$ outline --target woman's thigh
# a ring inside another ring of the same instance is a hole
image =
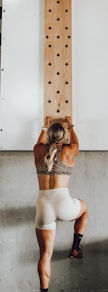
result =
[[[73,198],[69,195],[70,196],[66,196],[66,198],[64,198],[57,202],[55,209],[56,207],[56,215],[58,220],[67,221],[71,221],[75,219],[78,215],[80,212],[81,207],[80,200],[75,198]]]
[[[78,199],[80,203],[80,212],[78,214],[75,219],[79,219],[84,213],[88,214],[88,208],[86,202],[81,199]]]
[[[37,229],[36,227],[36,235],[40,250],[41,256],[45,253],[50,257],[52,256],[53,249],[55,236],[56,230],[45,230]]]

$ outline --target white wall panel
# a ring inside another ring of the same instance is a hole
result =
[[[2,55],[1,88],[0,111],[0,129],[4,129],[0,133],[0,148],[4,150],[31,150],[40,130],[43,120],[44,95],[43,88],[43,64],[44,60],[43,35],[44,28],[43,26],[44,0],[3,0],[3,7],[2,40]],[[73,63],[73,120],[78,134],[81,150],[108,150],[108,139],[106,134],[108,131],[108,116],[107,112],[108,106],[108,83],[107,79],[108,73],[108,12],[108,0],[73,0]]]
[[[1,80],[2,84],[1,93],[0,116],[2,132],[1,133],[1,149],[6,150],[28,150],[32,149],[34,141],[39,131],[43,113],[43,42],[43,1],[36,0],[4,0],[3,7],[3,20],[2,27],[3,31],[2,40],[2,76]]]
[[[75,124],[77,125],[78,133],[80,144],[80,149],[89,150],[108,150],[108,138],[106,134],[108,131],[108,0],[73,0],[73,95],[74,105],[73,112],[75,120]]]

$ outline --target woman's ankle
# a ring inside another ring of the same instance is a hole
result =
[[[41,288],[40,291],[43,292],[48,292],[48,287],[47,289]]]

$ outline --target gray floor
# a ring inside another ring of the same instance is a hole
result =
[[[81,152],[77,158],[75,167],[70,180],[69,186],[72,196],[83,198],[87,202],[89,209],[89,224],[82,243],[84,254],[84,259],[79,261],[73,261],[68,258],[68,252],[70,248],[73,236],[73,223],[69,222],[58,222],[52,262],[52,274],[49,292],[91,292],[98,291],[103,292],[108,291],[108,232],[107,228],[108,216],[108,194],[108,152]],[[33,152],[1,152],[0,155],[0,292],[39,292],[39,281],[37,273],[38,247],[35,237],[34,223],[35,211],[35,203],[38,189],[38,185],[35,170],[33,156]]]

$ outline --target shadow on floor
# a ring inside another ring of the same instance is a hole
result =
[[[76,261],[69,259],[68,256],[69,249],[64,248],[64,241],[69,242],[68,237],[69,236],[67,233],[67,238],[61,238],[60,228],[58,226],[57,236],[59,243],[59,249],[55,243],[53,256],[51,266],[52,264],[52,272],[50,288],[50,292],[102,292],[108,292],[108,240],[102,240],[91,242],[88,244],[82,244],[84,255],[84,259]],[[18,269],[22,270],[26,268],[28,270],[30,266],[36,266],[38,261],[39,253],[38,246],[36,242],[34,231],[33,223],[35,215],[35,208],[30,206],[23,208],[13,208],[2,210],[0,212],[0,226],[2,226],[3,233],[1,233],[1,242],[5,252],[5,248],[4,239],[6,243],[6,241],[12,234],[16,234],[15,244],[13,242],[13,249],[16,253],[15,255]],[[9,260],[11,263],[11,255],[13,259],[13,253],[9,255]],[[6,245],[6,251],[8,246],[10,247],[10,243]],[[3,253],[1,255],[4,261]],[[29,225],[30,221],[32,223]],[[7,227],[5,232],[5,227]],[[24,225],[24,228],[21,227]]]
[[[73,260],[68,258],[68,254],[69,250],[67,249],[63,250],[61,244],[61,250],[57,250],[55,245],[55,248],[53,254],[51,266],[52,266],[52,272],[50,288],[50,292],[79,292],[108,292],[108,240],[100,241],[88,244],[83,246],[84,258],[80,260]],[[24,266],[24,265],[28,265],[32,263],[33,265],[37,264],[39,256],[37,246],[35,250],[26,250],[23,254],[19,260],[20,264]]]
[[[17,222],[22,225],[23,224],[28,223],[29,221],[29,223],[34,221],[36,210],[34,206],[33,207],[31,206],[22,207],[14,208],[16,207],[11,208],[7,208],[7,205],[5,208],[0,210],[0,226],[2,226],[2,227],[6,226],[10,227],[16,225]]]
[[[53,288],[53,283],[56,291],[75,292],[107,292],[108,290],[108,240],[102,240],[104,241],[99,241],[85,245],[83,246],[84,258],[80,260],[76,260],[68,259],[68,250],[64,250],[59,251],[55,250],[53,256],[53,261],[52,268],[53,266],[52,283],[52,287],[51,292],[54,291]]]

